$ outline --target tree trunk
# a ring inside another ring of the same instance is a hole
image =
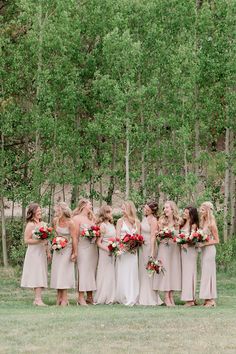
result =
[[[6,228],[5,217],[4,200],[3,196],[1,196],[0,200],[1,206],[0,204],[1,214],[2,234],[2,247],[3,259],[3,263],[4,267],[8,267],[8,259],[7,250],[6,233]]]
[[[233,169],[233,160],[232,162],[234,151],[234,132],[232,131],[230,131],[230,154],[231,158],[230,169],[230,225],[229,236],[232,237],[236,232],[236,195],[235,197],[236,189],[236,178]]]
[[[228,212],[229,192],[229,186],[230,180],[229,182],[230,172],[229,160],[230,140],[230,131],[228,127],[226,128],[225,141],[225,150],[226,162],[225,171],[224,190],[224,219],[223,238],[225,242],[226,242],[228,238]]]
[[[129,119],[127,116],[126,121],[126,148],[125,161],[125,165],[126,179],[125,177],[126,182],[125,195],[125,200],[127,200],[129,199],[130,187],[130,173],[129,168],[130,168],[129,164],[130,146],[130,139],[129,132],[130,126],[129,128],[130,121],[129,123]],[[126,108],[126,114],[128,113]]]
[[[116,143],[114,142],[112,146],[112,159],[111,168],[110,181],[109,185],[106,199],[105,199],[108,205],[112,205],[112,197],[114,192],[115,184],[115,171],[116,153]]]

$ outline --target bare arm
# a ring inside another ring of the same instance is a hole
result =
[[[108,252],[108,248],[102,244],[103,237],[106,231],[105,229],[105,225],[101,225],[100,229],[101,233],[101,235],[97,240],[97,244],[99,248],[103,249],[103,250]]]
[[[118,219],[116,227],[116,237],[120,238],[121,233],[122,219],[120,219],[122,218]]]
[[[151,220],[150,225],[151,229],[150,233],[151,231],[151,255],[154,259],[156,257],[157,253],[157,247],[156,236],[158,229],[158,223],[156,219],[152,219],[154,220]]]
[[[212,233],[214,239],[213,240],[209,240],[209,244],[208,242],[209,245],[219,244],[219,238],[218,229],[216,225],[213,225],[210,229]]]
[[[70,233],[72,240],[72,248],[71,261],[76,261],[77,259],[77,244],[78,246],[77,230],[74,221],[72,221],[74,220],[70,221],[69,226]]]
[[[76,237],[79,242],[80,228],[80,220],[78,216],[74,216],[72,219],[72,220],[74,224]]]
[[[141,232],[141,224],[139,220],[136,222],[137,228],[137,233],[140,234]]]

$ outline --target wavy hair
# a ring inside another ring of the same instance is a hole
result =
[[[78,215],[82,212],[86,205],[86,204],[90,202],[90,200],[85,198],[83,198],[79,200],[77,207],[73,212],[73,216]],[[96,219],[95,218],[95,217],[93,212],[91,210],[88,214],[88,217],[91,221]]]
[[[60,208],[62,213],[65,218],[70,219],[72,216],[72,212],[68,205],[64,202],[59,202],[56,206]],[[54,222],[57,223],[59,222],[60,217],[55,216],[57,217],[54,218]]]
[[[35,216],[35,214],[38,208],[40,208],[40,205],[37,203],[31,203],[28,208],[26,218],[27,223],[30,222],[35,222],[34,218]]]
[[[196,208],[192,206],[188,206],[183,209],[186,210],[186,208],[189,212],[190,222],[190,234],[192,230],[192,225],[196,224],[195,225],[199,228],[199,218],[197,208]],[[186,219],[182,219],[182,221],[180,225],[180,228],[184,228],[182,227],[186,224],[187,220]]]
[[[154,216],[158,219],[159,219],[158,212],[158,203],[154,201],[151,201],[145,204],[151,209],[153,216]]]
[[[180,220],[178,208],[175,202],[169,200],[165,202],[165,204],[169,204],[173,213],[174,226],[177,227],[179,226],[180,222]],[[164,227],[168,225],[168,218],[165,214],[164,212],[164,208],[163,207],[163,211],[159,220],[161,224],[163,224]]]
[[[207,213],[206,217],[203,217],[200,212],[200,227],[203,227],[204,221],[209,227],[216,226],[216,222],[214,214],[213,215],[214,208],[213,204],[211,202],[207,201],[208,202],[203,202],[200,207],[205,207],[207,211]]]
[[[126,216],[129,221],[132,225],[136,223],[139,220],[137,216],[136,208],[133,202],[129,200],[128,200],[123,203],[124,207],[125,205],[126,212]]]
[[[113,223],[113,221],[112,214],[109,214],[109,210],[110,211],[113,209],[108,205],[103,205],[99,210],[97,216],[97,224],[100,224],[107,221],[111,223]]]

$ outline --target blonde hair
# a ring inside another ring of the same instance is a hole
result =
[[[79,200],[77,207],[73,212],[73,216],[78,215],[82,212],[86,205],[86,204],[90,202],[88,199],[84,198],[83,198]],[[95,220],[95,217],[92,211],[89,211],[88,215],[88,219],[91,220]]]
[[[136,209],[134,203],[132,201],[128,200],[129,201],[126,201],[122,204],[125,206],[126,212],[126,216],[128,220],[129,220],[131,224],[135,224],[138,220],[137,214],[136,213]]]
[[[179,226],[180,222],[180,218],[178,208],[175,202],[170,200],[169,200],[165,202],[165,204],[169,204],[173,213],[174,226],[177,227]],[[164,212],[164,208],[163,207],[163,211],[159,220],[160,224],[163,224],[163,226],[167,226],[168,224],[168,219]]]
[[[112,215],[108,216],[107,212],[113,209],[108,205],[103,205],[99,210],[97,217],[97,223],[100,224],[107,221],[111,223],[113,222],[113,220]]]
[[[213,213],[214,207],[212,203],[208,201],[207,202],[203,202],[200,207],[205,207],[207,211],[207,213],[206,217],[203,217],[200,212],[200,227],[203,227],[204,221],[209,227],[216,226],[216,222],[215,217]]]
[[[68,219],[70,219],[72,216],[72,212],[68,205],[64,202],[58,202],[56,206],[60,208],[64,217]],[[61,217],[55,217],[54,220],[55,223],[58,223],[60,218]]]

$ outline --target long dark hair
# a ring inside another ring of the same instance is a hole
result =
[[[158,219],[159,219],[158,212],[158,203],[154,201],[151,201],[146,204],[151,210],[153,215],[154,216]]]
[[[35,203],[31,203],[28,208],[26,218],[27,223],[30,222],[35,222],[34,218],[35,216],[36,211],[40,206],[39,204]]]
[[[195,225],[199,228],[199,217],[198,213],[197,208],[196,208],[192,206],[188,206],[184,208],[185,211],[185,209],[189,210],[190,224],[190,234],[192,230],[192,225],[196,224]],[[183,228],[186,223],[187,220],[185,219],[183,219],[180,226],[180,229]]]

